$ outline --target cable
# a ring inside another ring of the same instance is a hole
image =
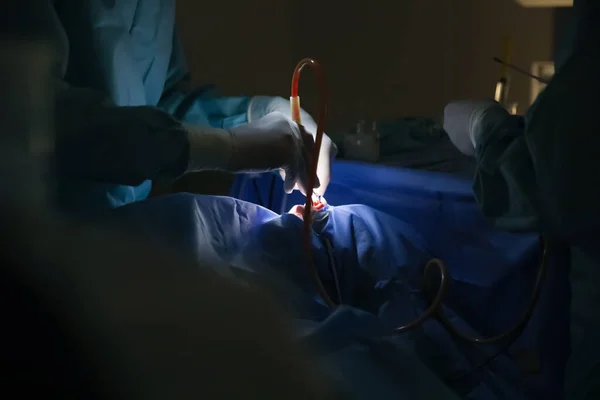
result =
[[[512,336],[520,334],[529,320],[537,303],[541,290],[541,284],[547,268],[547,243],[542,237],[542,255],[538,272],[534,286],[531,300],[521,317],[512,328],[500,334],[487,338],[471,337],[463,333],[453,325],[443,312],[442,303],[447,291],[449,278],[447,268],[443,261],[436,258],[432,259],[425,265],[423,275],[423,291],[429,304],[428,309],[417,319],[395,329],[395,333],[403,333],[419,327],[428,319],[436,317],[452,335],[462,340],[475,344],[493,344]],[[298,90],[300,75],[304,67],[309,66],[315,71],[319,92],[319,110],[315,140],[309,167],[306,200],[303,212],[303,240],[307,258],[308,267],[318,292],[327,306],[333,309],[337,307],[327,292],[321,279],[316,264],[312,244],[312,209],[317,206],[312,199],[313,191],[317,178],[317,169],[320,150],[324,132],[327,115],[327,100],[328,94],[323,70],[320,64],[313,59],[305,58],[298,63],[293,73],[290,98],[292,119],[302,128],[300,101]],[[430,270],[434,266],[438,268],[440,276],[440,284],[436,294],[431,300],[427,293],[427,283]]]
[[[473,337],[468,336],[456,328],[444,314],[441,307],[437,310],[436,316],[449,332],[460,339],[469,342],[482,345],[487,344],[493,344],[508,338],[514,335],[518,335],[522,332],[532,315],[541,293],[541,284],[545,276],[547,267],[547,244],[545,239],[541,237],[542,249],[542,254],[541,259],[533,289],[532,296],[528,305],[521,316],[517,321],[513,327],[502,333],[487,338]],[[432,305],[436,304],[434,299]]]
[[[540,77],[528,72],[521,68],[511,64],[496,57],[493,57],[492,60],[505,66],[508,68],[512,69],[527,77],[531,78],[541,83],[545,84],[549,84],[549,80]]]

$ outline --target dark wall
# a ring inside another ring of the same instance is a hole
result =
[[[492,56],[502,56],[503,37],[512,36],[514,44],[513,62],[528,70],[532,61],[548,61],[553,58],[553,9],[522,8],[513,0],[380,0],[375,2],[331,0],[256,0],[249,2],[207,2],[195,0],[177,0],[179,26],[182,31],[184,44],[196,82],[217,84],[228,94],[275,94],[289,97],[289,83],[293,67],[297,61],[306,56],[315,57],[326,66],[331,93],[329,126],[333,129],[347,126],[361,112],[373,117],[412,115],[440,115],[446,103],[452,99],[491,97],[500,72],[499,66],[491,61]],[[523,111],[530,103],[530,81],[522,76],[513,76],[512,99],[519,102]],[[303,106],[314,112],[316,97],[311,77],[303,78],[301,92]]]

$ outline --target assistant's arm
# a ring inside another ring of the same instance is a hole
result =
[[[597,102],[600,77],[597,72],[600,66],[600,2],[593,0],[575,0],[574,7],[576,28],[571,55],[530,109],[525,118],[511,116],[497,104],[481,103],[467,107],[459,102],[447,107],[446,129],[458,148],[473,146],[472,153],[477,161],[477,171],[474,186],[474,192],[485,214],[503,229],[544,231],[575,244],[586,244],[597,239],[598,205],[600,201],[600,176],[597,172],[597,150],[600,146],[600,136],[593,133],[597,128]],[[457,129],[453,126],[460,114],[466,115],[461,126],[478,126],[478,129]],[[467,113],[460,111],[469,108]]]
[[[128,185],[136,185],[145,180],[175,179],[186,172],[189,153],[189,144],[186,131],[180,123],[164,112],[152,107],[116,107],[102,94],[93,90],[74,88],[56,79],[55,92],[55,121],[56,143],[55,147],[58,172],[65,177]]]
[[[209,126],[222,129],[232,129],[240,125],[253,122],[261,119],[269,114],[277,112],[291,120],[290,100],[277,96],[257,96],[219,97],[199,89],[186,90],[188,75],[187,66],[180,42],[175,31],[173,49],[169,67],[168,81],[165,93],[161,99],[160,107],[184,122],[198,126]],[[320,150],[317,172],[320,184],[316,191],[319,195],[324,195],[330,181],[331,171],[331,164],[337,153],[337,148],[333,142],[328,136],[324,134]],[[317,125],[313,118],[305,111],[301,109],[303,125],[306,131],[315,138]],[[177,84],[184,81],[183,85]]]
[[[53,72],[55,145],[58,173],[64,177],[117,184],[136,185],[146,180],[175,179],[185,173],[189,167],[190,149],[189,133],[184,125],[165,112],[155,107],[117,107],[103,93],[90,89],[73,87],[63,80],[68,57],[68,38],[50,0],[27,0],[20,3],[19,17],[30,32],[40,33],[54,44],[59,56]],[[206,154],[202,167],[208,169],[221,169],[228,160],[230,145],[227,131],[206,129],[201,132],[196,131],[196,136],[203,136],[202,146],[196,146],[196,150],[205,153],[196,155],[199,160]]]
[[[476,157],[477,165],[473,188],[475,196],[485,215],[500,229],[515,231],[533,231],[539,228],[538,210],[535,202],[536,190],[535,173],[524,136],[524,121],[522,117],[510,115],[499,103],[492,101],[455,101],[445,108],[444,127],[451,140],[462,153]]]

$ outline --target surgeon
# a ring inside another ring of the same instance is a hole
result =
[[[174,180],[189,172],[213,170],[229,171],[234,173],[280,171],[286,192],[307,189],[307,164],[316,129],[316,122],[304,112],[304,129],[292,122],[289,101],[279,97],[218,97],[205,90],[186,90],[189,74],[176,32],[174,0],[28,0],[15,3],[27,35],[37,34],[49,39],[57,53],[54,75],[56,85],[55,124],[59,205],[65,210],[94,214],[144,199],[149,195],[153,181]],[[331,161],[336,153],[336,146],[325,135],[319,159],[316,195],[324,195],[329,182]]]
[[[499,104],[492,102],[456,102],[449,105],[445,113],[445,128],[453,141],[460,150],[475,157],[478,164],[474,187],[475,194],[484,212],[496,225],[505,229],[543,232],[555,242],[568,247],[570,254],[570,274],[571,296],[571,353],[565,373],[566,399],[600,399],[600,297],[598,290],[600,279],[600,255],[598,244],[600,240],[600,176],[598,169],[598,151],[600,144],[598,121],[600,82],[600,3],[596,0],[575,0],[573,9],[575,26],[571,48],[561,58],[560,67],[549,85],[540,95],[525,117],[510,116]]]

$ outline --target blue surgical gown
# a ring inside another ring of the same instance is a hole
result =
[[[97,213],[146,198],[151,190],[151,181],[176,179],[186,171],[189,142],[180,121],[226,128],[233,127],[247,122],[248,97],[218,98],[210,90],[182,90],[189,75],[176,32],[174,0],[26,0],[21,3],[21,16],[26,26],[50,37],[58,55],[54,71],[56,80],[55,125],[59,205],[66,211]]]

